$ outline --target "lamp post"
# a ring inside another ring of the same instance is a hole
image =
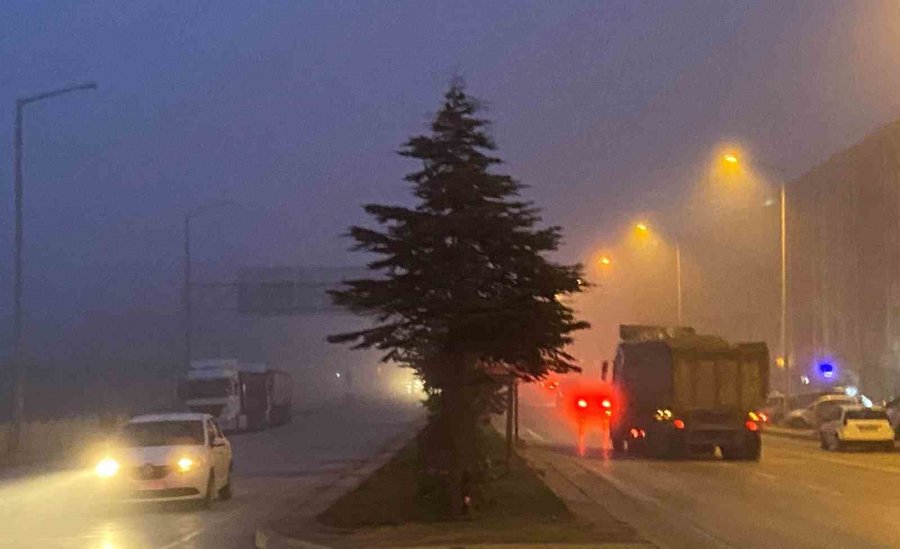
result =
[[[24,239],[23,200],[23,178],[22,167],[24,143],[23,138],[23,119],[24,109],[27,105],[75,91],[97,89],[96,82],[86,82],[16,99],[16,112],[14,134],[15,249],[14,262],[13,352],[12,359],[14,383],[12,429],[8,444],[8,451],[13,452],[18,451],[22,427],[25,417],[25,369],[22,358],[23,336],[23,261]]]
[[[760,163],[759,166],[778,173],[780,190],[780,319],[779,352],[785,372],[785,388],[786,394],[791,395],[791,377],[790,373],[791,365],[788,359],[786,337],[787,327],[787,267],[786,262],[787,258],[786,207],[786,192],[785,177],[786,171],[783,167]],[[723,154],[723,160],[730,164],[737,164],[741,161],[736,154],[732,153]]]
[[[184,320],[184,349],[183,366],[185,374],[189,369],[193,354],[193,322],[192,297],[191,223],[192,219],[203,213],[222,207],[236,205],[230,201],[218,201],[199,206],[185,213],[183,223],[183,247],[184,253],[183,290],[182,301]]]
[[[675,244],[676,283],[677,321],[679,325],[683,324],[683,293],[682,275],[681,258],[680,245],[676,239]],[[650,229],[648,225],[643,222],[635,223],[635,229],[640,233],[645,234],[649,233]]]

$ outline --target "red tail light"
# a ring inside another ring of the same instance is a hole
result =
[[[588,404],[587,400],[583,399],[578,399],[577,404],[578,407],[581,408],[587,408]]]
[[[611,403],[609,399],[603,399],[601,403],[601,406],[608,409],[611,408]]]
[[[675,419],[674,421],[673,419],[673,426],[677,429],[685,429],[685,422],[679,419]]]
[[[748,420],[745,424],[746,428],[750,431],[758,431],[758,425],[755,421]]]

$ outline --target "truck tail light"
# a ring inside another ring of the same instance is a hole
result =
[[[757,423],[751,420],[747,420],[745,424],[746,428],[750,431],[754,431],[752,432],[758,431],[759,427]]]
[[[680,430],[685,428],[685,424],[683,420],[679,419],[675,419],[674,421],[673,419],[673,425],[675,428]]]
[[[587,408],[588,404],[587,400],[583,399],[578,399],[576,405],[580,408]]]

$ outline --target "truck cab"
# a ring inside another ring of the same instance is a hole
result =
[[[215,418],[224,431],[235,431],[247,428],[247,418],[242,412],[242,386],[240,378],[238,361],[232,359],[194,360],[186,376],[179,385],[179,395],[191,412],[208,414]]]

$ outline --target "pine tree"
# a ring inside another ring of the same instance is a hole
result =
[[[375,319],[373,328],[329,337],[329,341],[385,351],[384,360],[413,368],[433,395],[434,413],[430,418],[438,449],[445,452],[450,482],[450,504],[456,513],[462,512],[467,480],[474,483],[481,462],[478,447],[478,420],[483,417],[499,385],[485,373],[486,365],[501,364],[523,379],[537,379],[549,371],[564,372],[578,369],[565,349],[574,331],[588,327],[558,298],[582,291],[581,265],[568,266],[551,263],[545,255],[557,249],[561,238],[560,227],[536,228],[541,221],[537,207],[519,197],[524,186],[509,176],[490,171],[502,161],[492,155],[497,148],[486,132],[489,122],[478,117],[481,105],[465,93],[462,81],[455,78],[445,94],[443,104],[431,123],[431,134],[412,137],[398,153],[421,162],[421,169],[406,176],[418,201],[414,208],[369,204],[364,207],[382,229],[352,227],[349,234],[356,242],[354,249],[380,255],[368,268],[382,275],[368,279],[345,281],[345,288],[331,293],[336,304]]]

